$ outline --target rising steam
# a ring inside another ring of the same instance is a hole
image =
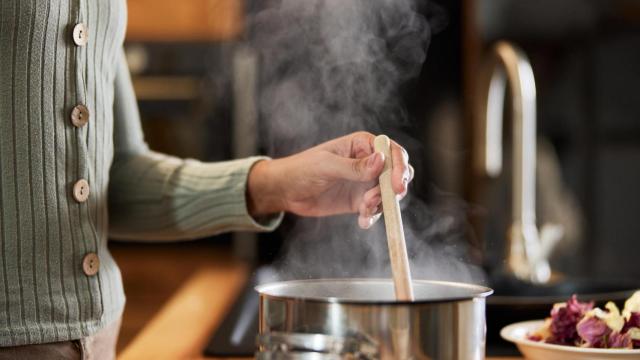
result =
[[[418,75],[425,59],[431,28],[425,17],[418,13],[415,0],[281,0],[270,2],[270,6],[256,15],[253,25],[255,45],[261,57],[261,87],[260,108],[263,127],[260,134],[267,134],[262,141],[270,156],[282,156],[357,130],[367,130],[374,133],[389,132],[406,125],[409,119],[399,91],[405,83]],[[381,223],[367,231],[358,229],[354,216],[339,216],[325,219],[297,219],[289,233],[284,257],[279,261],[280,272],[288,278],[338,277],[389,277],[390,273],[385,234]],[[431,208],[409,195],[403,202],[408,251],[412,261],[412,271],[415,277],[434,279],[476,280],[475,273],[464,261],[464,232],[467,228],[459,206],[446,209]]]

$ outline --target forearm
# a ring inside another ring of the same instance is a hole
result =
[[[115,238],[134,240],[175,240],[196,238],[214,235],[218,233],[235,230],[254,231],[271,231],[279,222],[277,216],[265,219],[260,223],[250,216],[246,205],[247,179],[251,166],[262,158],[252,158],[226,162],[204,163],[192,160],[183,160],[151,152],[116,159],[111,173],[110,190],[110,235]]]

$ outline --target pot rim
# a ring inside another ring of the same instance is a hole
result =
[[[295,284],[313,283],[356,282],[354,281],[373,283],[379,282],[388,283],[392,282],[392,279],[382,278],[322,278],[318,279],[291,280],[268,283],[255,286],[254,289],[262,297],[278,300],[289,301],[311,302],[345,304],[370,305],[403,305],[426,304],[444,303],[481,298],[485,298],[493,293],[493,289],[480,285],[461,282],[430,280],[413,279],[412,283],[433,284],[464,288],[471,290],[472,294],[433,299],[418,299],[413,301],[381,300],[366,300],[344,299],[333,297],[325,297],[313,296],[309,297],[295,296],[274,295],[268,293],[269,290],[278,287]]]

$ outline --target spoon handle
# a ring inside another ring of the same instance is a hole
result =
[[[412,301],[414,298],[409,264],[399,202],[393,189],[391,184],[392,168],[392,160],[390,144],[390,139],[385,135],[380,135],[375,138],[374,143],[375,150],[383,153],[385,157],[385,163],[383,171],[379,178],[383,208],[383,212],[387,237],[389,254],[390,258],[396,298],[397,300],[406,301]]]

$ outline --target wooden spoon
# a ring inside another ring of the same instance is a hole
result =
[[[383,171],[379,178],[387,239],[396,299],[402,301],[413,301],[414,297],[409,264],[399,202],[398,198],[392,188],[391,182],[393,161],[391,156],[390,139],[385,135],[378,135],[374,141],[374,146],[375,150],[383,153],[385,157],[385,163]]]

